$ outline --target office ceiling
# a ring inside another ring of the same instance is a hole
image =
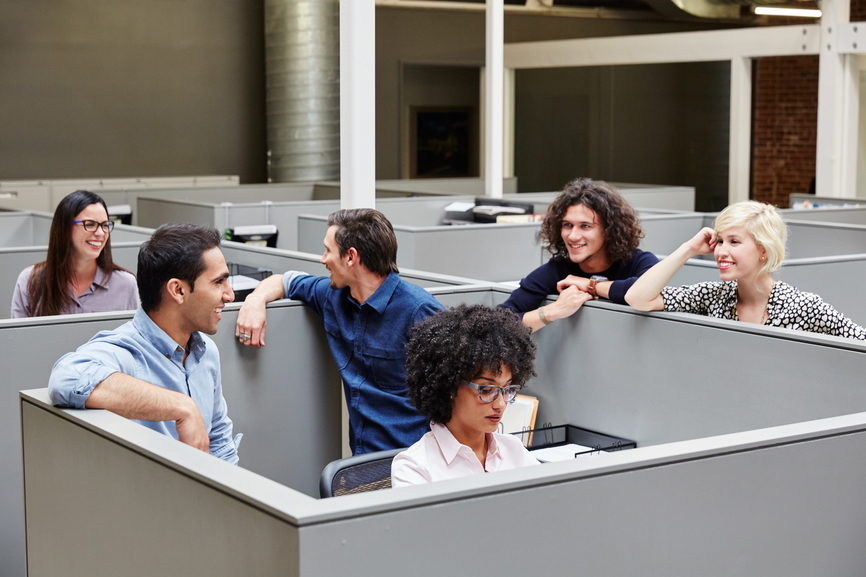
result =
[[[528,11],[560,16],[577,15],[587,9],[603,9],[627,11],[654,11],[667,18],[678,19],[751,20],[755,18],[751,10],[756,5],[777,5],[784,4],[807,8],[816,8],[816,0],[503,0],[507,12],[520,11]],[[470,9],[486,4],[486,0],[377,0],[377,4],[393,6],[403,5],[435,7],[446,9],[462,7]]]

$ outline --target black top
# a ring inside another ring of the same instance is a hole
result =
[[[567,259],[552,259],[532,272],[520,282],[520,287],[514,291],[506,302],[501,305],[521,314],[537,309],[548,295],[557,294],[556,284],[570,275],[586,278],[597,275],[603,276],[613,281],[609,291],[609,299],[613,302],[625,304],[624,296],[636,279],[658,262],[657,256],[649,252],[636,250],[628,260],[616,262],[605,271],[597,273],[587,273],[580,269],[579,265]]]

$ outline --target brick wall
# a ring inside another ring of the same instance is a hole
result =
[[[755,61],[755,91],[753,105],[753,136],[752,195],[755,200],[771,203],[781,207],[787,207],[789,193],[806,193],[815,173],[817,125],[818,68],[818,56],[785,57],[763,58]]]
[[[753,122],[752,197],[757,200],[788,208],[788,194],[808,192],[811,180],[815,174],[817,126],[818,56],[761,58],[754,62],[755,72]],[[866,0],[850,0],[850,21],[866,21]],[[768,24],[779,25],[814,23],[819,21],[790,18],[780,19],[768,19]]]

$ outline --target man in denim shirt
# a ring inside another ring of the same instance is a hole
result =
[[[350,443],[353,453],[357,454],[411,446],[428,431],[428,423],[409,403],[405,375],[405,349],[412,327],[420,320],[442,309],[441,304],[425,290],[399,279],[396,263],[397,243],[391,224],[380,212],[370,209],[339,210],[328,217],[329,227],[324,241],[325,252],[321,260],[330,273],[330,277],[317,277],[294,271],[268,278],[248,297],[240,311],[235,335],[246,345],[258,348],[265,345],[266,303],[281,298],[301,300],[323,317],[329,345],[344,383],[350,422]]]
[[[223,307],[235,297],[228,283],[229,270],[219,248],[220,236],[215,228],[188,224],[171,224],[160,227],[140,248],[137,281],[141,303],[132,320],[113,331],[102,331],[75,352],[63,356],[54,367],[48,384],[52,404],[76,408],[106,409],[234,464],[238,463],[237,446],[241,436],[232,440],[232,425],[221,389],[219,355],[215,343],[201,333],[215,334]]]

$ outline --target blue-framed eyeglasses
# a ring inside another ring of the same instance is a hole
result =
[[[505,387],[501,387],[494,385],[480,385],[461,379],[461,383],[475,389],[479,392],[479,399],[485,403],[491,403],[497,399],[501,393],[506,403],[510,404],[514,402],[516,396],[520,390],[520,385],[512,385]]]
[[[76,224],[82,224],[85,231],[91,232],[95,231],[97,227],[101,227],[103,231],[107,234],[111,233],[115,225],[113,221],[98,222],[94,220],[74,220],[73,223]]]

